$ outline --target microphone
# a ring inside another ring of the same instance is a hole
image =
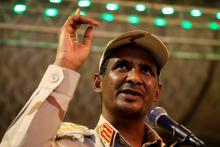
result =
[[[198,147],[203,147],[206,145],[201,140],[196,137],[195,136],[192,132],[182,125],[180,125],[175,121],[168,116],[166,110],[161,107],[154,107],[149,110],[147,116],[148,116],[148,120],[151,126],[156,127],[160,127],[168,131],[172,134],[173,138],[177,140],[178,143],[186,144],[190,144],[195,146]]]

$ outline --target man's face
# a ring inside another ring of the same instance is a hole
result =
[[[128,114],[133,114],[141,116],[144,116],[153,103],[158,100],[160,96],[160,92],[158,82],[157,71],[157,67],[154,59],[150,55],[149,53],[139,47],[124,46],[122,47],[112,54],[109,60],[106,71],[102,78],[101,86],[102,104],[102,111],[103,115],[116,114],[121,114],[119,113]]]

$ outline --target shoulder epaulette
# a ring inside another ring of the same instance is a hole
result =
[[[87,136],[91,136],[92,134],[92,132],[85,126],[80,125],[68,122],[64,122],[60,125],[60,129],[59,127],[56,137],[56,141],[58,139],[70,139],[72,140],[77,139],[83,142],[84,141],[84,137]]]

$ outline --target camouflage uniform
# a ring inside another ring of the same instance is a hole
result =
[[[51,147],[68,147],[72,146],[81,147],[129,147],[129,143],[125,141],[118,131],[101,115],[98,123],[95,129],[90,130],[86,127],[71,123],[66,122],[62,123],[66,110],[67,112],[68,105],[74,93],[80,76],[77,72],[67,69],[59,67],[54,65],[50,65],[47,70],[40,84],[24,107],[15,119],[5,134],[3,138],[0,147],[41,147],[46,146]],[[143,144],[143,147],[148,146],[162,146],[163,144],[161,139],[153,129],[152,129],[146,124],[145,130],[147,135],[145,144]]]

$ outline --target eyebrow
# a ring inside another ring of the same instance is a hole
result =
[[[119,64],[128,64],[132,63],[132,62],[125,59],[117,58],[119,59],[115,58],[116,60],[117,61],[112,64],[113,68],[114,67],[118,65]],[[114,59],[113,57],[112,59]]]
[[[122,63],[129,64],[133,64],[132,60],[133,61],[132,59],[130,62],[130,60],[122,58],[109,58],[117,61],[113,64],[113,67],[117,65]],[[157,74],[157,69],[158,71],[156,64],[154,69],[153,67],[153,64],[151,64],[147,62],[142,62],[144,63],[140,63],[139,66],[140,68],[145,66],[146,67],[150,69],[153,73],[155,73],[156,76]]]
[[[129,64],[133,64],[133,61],[132,63],[133,60],[129,61],[131,60],[120,58],[118,58],[118,59],[114,64],[124,63]],[[151,69],[153,69],[153,65],[149,63],[143,63],[145,62],[138,64],[142,67],[145,66]]]

